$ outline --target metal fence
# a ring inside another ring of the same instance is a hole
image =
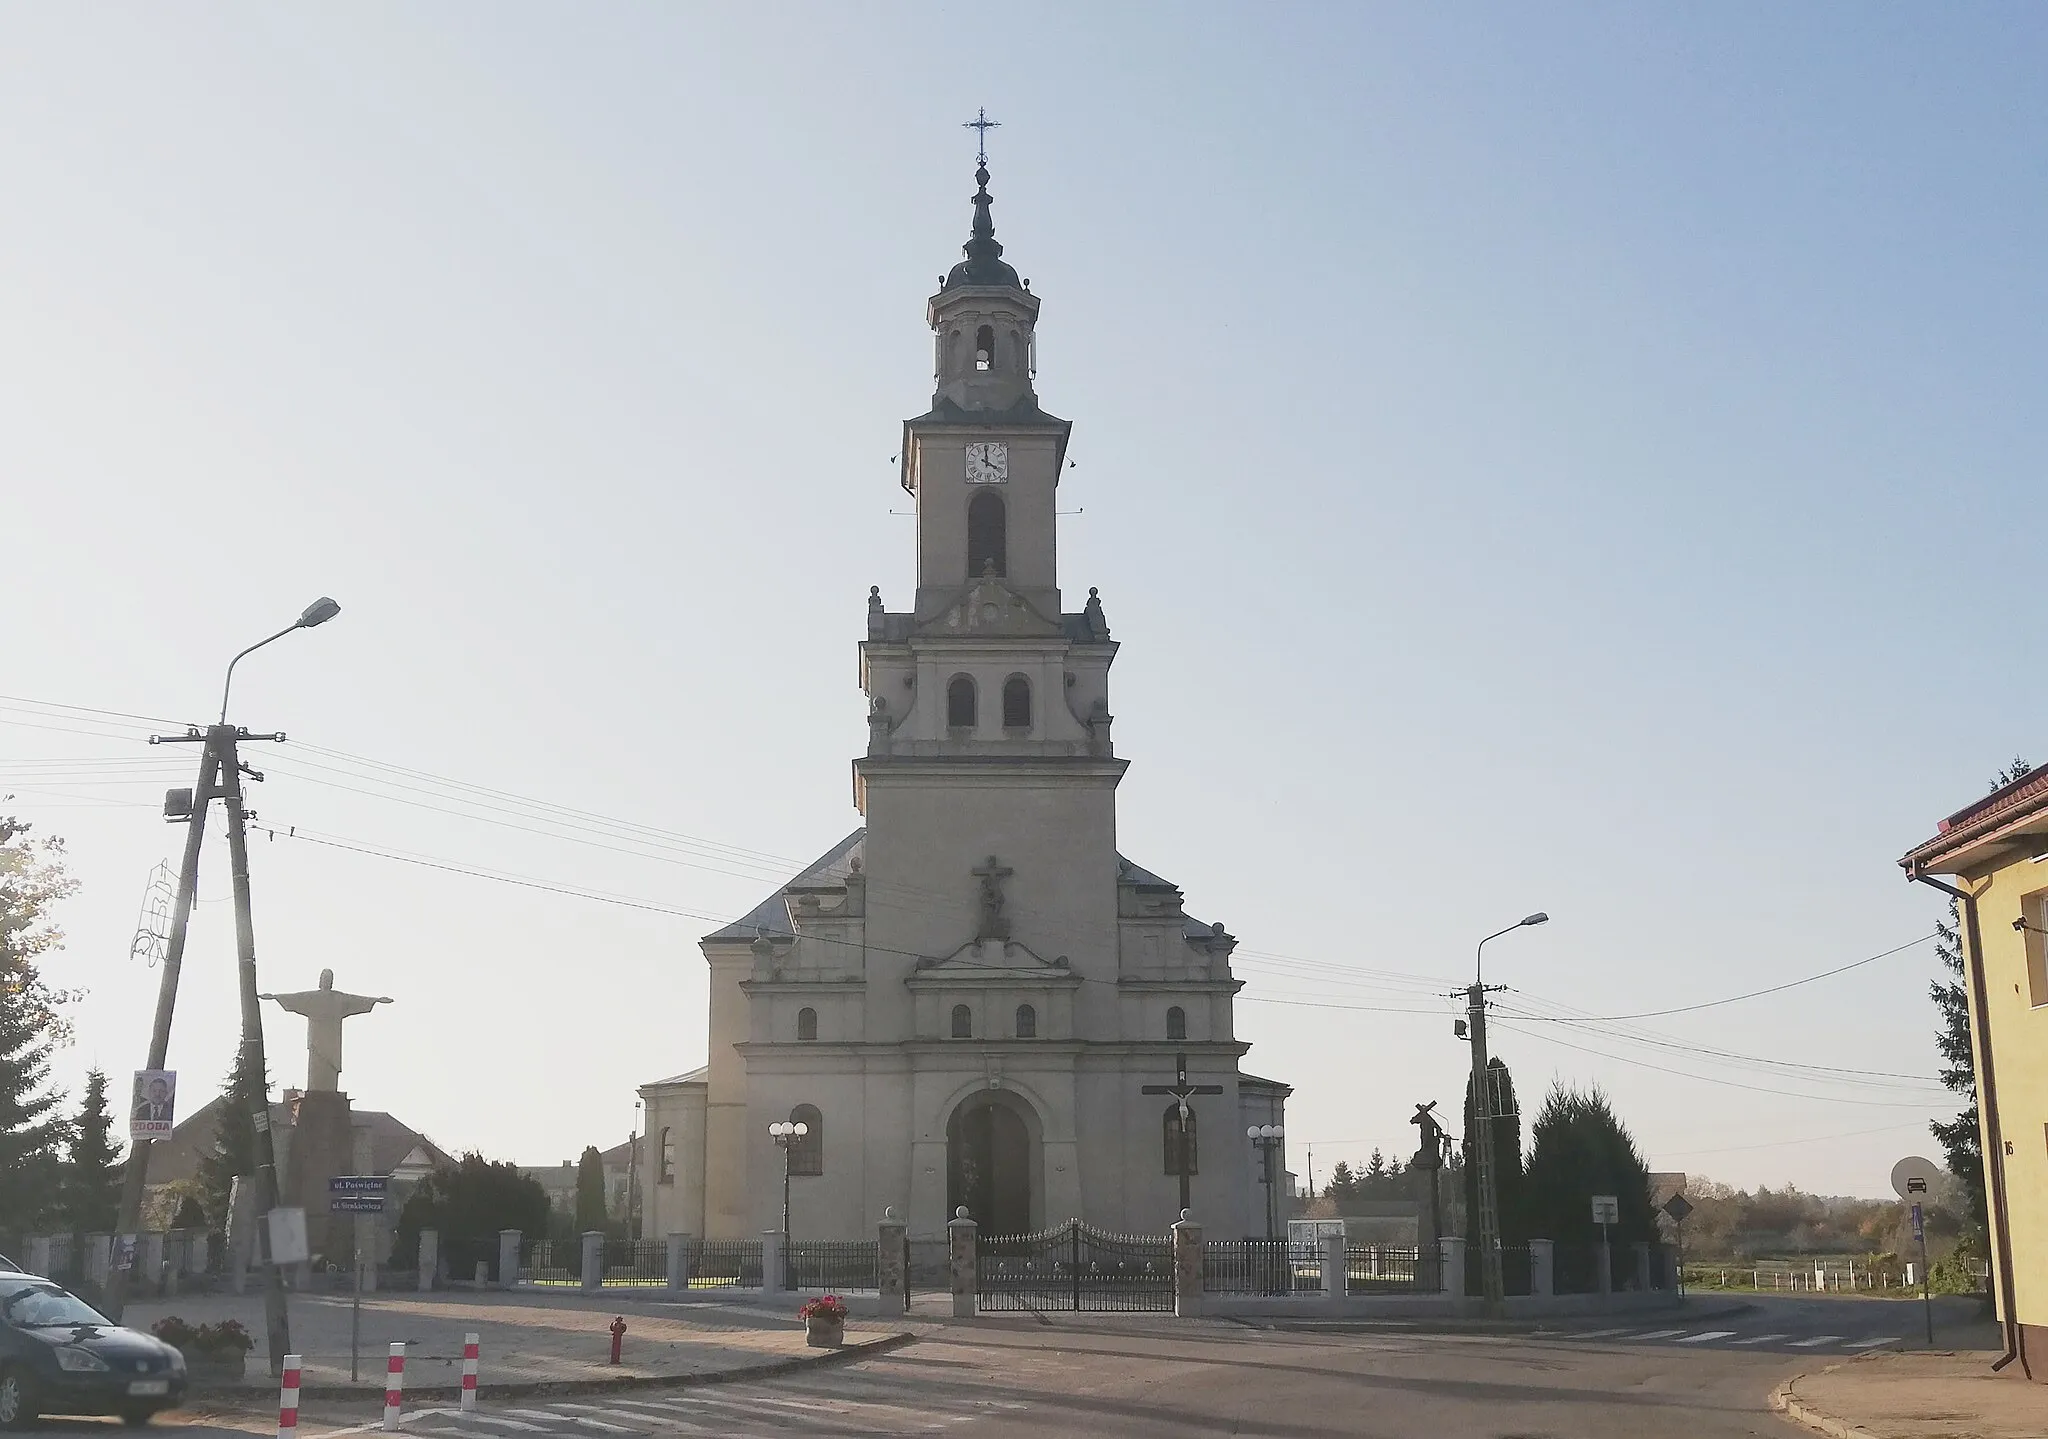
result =
[[[1202,1288],[1208,1293],[1261,1296],[1281,1296],[1322,1292],[1321,1252],[1281,1239],[1206,1240]]]
[[[664,1240],[607,1240],[602,1245],[601,1284],[605,1286],[640,1287],[665,1285],[667,1276],[667,1246]]]
[[[538,1239],[522,1244],[521,1278],[536,1285],[565,1285],[581,1283],[582,1251],[580,1238],[559,1242],[545,1239]],[[452,1270],[456,1277],[467,1277],[463,1270]]]
[[[878,1240],[842,1242],[812,1241],[789,1241],[785,1247],[786,1288],[794,1290],[857,1291],[879,1290],[879,1263]]]
[[[1414,1247],[1346,1246],[1346,1293],[1420,1292],[1433,1293],[1439,1289],[1439,1263],[1435,1252]]]
[[[689,1264],[690,1288],[715,1288],[722,1287],[763,1288],[762,1243],[758,1240],[723,1240],[693,1239],[690,1243]]]
[[[1554,1246],[1553,1288],[1556,1294],[1587,1294],[1599,1292],[1599,1243],[1560,1243]],[[1611,1287],[1614,1292],[1672,1287],[1673,1277],[1662,1245],[1650,1245],[1650,1274],[1638,1275],[1636,1247],[1630,1243],[1615,1242],[1609,1245]]]

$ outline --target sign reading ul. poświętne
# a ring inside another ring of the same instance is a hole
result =
[[[376,1213],[384,1211],[389,1181],[382,1176],[334,1176],[329,1179],[330,1212]]]

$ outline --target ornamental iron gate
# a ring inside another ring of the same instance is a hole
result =
[[[1171,1237],[1117,1235],[1071,1220],[1052,1228],[1028,1235],[983,1235],[977,1237],[977,1275],[979,1306],[984,1310],[1061,1310],[1103,1312],[1171,1312],[1173,1308],[1173,1262]]]

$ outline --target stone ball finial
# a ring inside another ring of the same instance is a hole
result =
[[[897,1217],[895,1206],[885,1206],[884,1219],[893,1223]]]
[[[1190,1208],[1182,1208],[1179,1213],[1180,1220],[1186,1221],[1191,1219],[1192,1212]]]
[[[956,1208],[956,1218],[961,1219],[967,1219],[969,1216],[969,1208],[963,1205]]]
[[[1095,599],[1099,598],[1099,587],[1091,586],[1089,590],[1089,595],[1091,599]]]
[[[334,972],[330,967],[321,971],[318,983],[318,987],[323,990],[332,990],[334,986]]]
[[[880,594],[879,585],[872,585],[870,591],[870,600],[873,602],[879,602],[880,598]]]

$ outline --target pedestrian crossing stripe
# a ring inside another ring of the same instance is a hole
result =
[[[1789,1335],[1782,1333],[1769,1333],[1760,1335],[1754,1335],[1734,1340],[1732,1344],[1736,1346],[1757,1345],[1788,1339]]]
[[[1798,1347],[1811,1348],[1841,1341],[1845,1336],[1836,1335],[1821,1335],[1794,1341],[1791,1347]]]
[[[1704,1331],[1676,1340],[1682,1344],[1697,1344],[1731,1337],[1738,1331]]]
[[[1682,1329],[1653,1330],[1633,1336],[1636,1341],[1645,1342],[1672,1338],[1688,1332]]]
[[[1629,1327],[1624,1326],[1620,1328],[1613,1328],[1574,1334],[1570,1338],[1581,1340],[1591,1340],[1616,1336],[1632,1332]]]
[[[1887,1336],[1858,1341],[1846,1345],[1845,1347],[1851,1349],[1864,1349],[1873,1348],[1881,1345],[1902,1342],[1900,1336]]]

